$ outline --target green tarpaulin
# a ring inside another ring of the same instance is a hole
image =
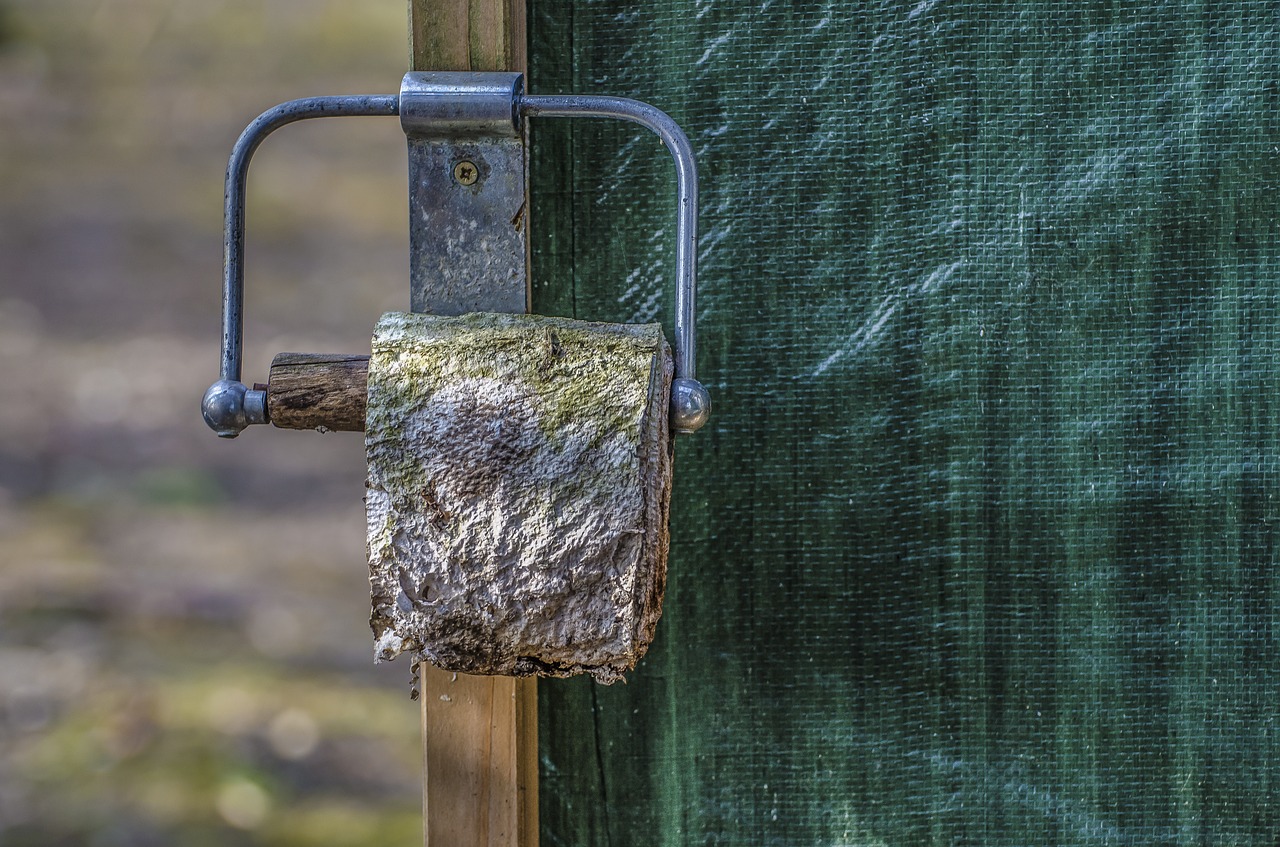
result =
[[[802,2],[795,0],[535,1],[530,22],[532,90],[633,95],[666,109],[687,128],[702,165],[700,373],[716,400],[711,425],[677,445],[670,588],[656,644],[626,686],[549,680],[540,687],[543,845],[1275,845],[1280,837],[1280,573],[1280,75],[1280,3]],[[674,200],[671,167],[656,139],[628,125],[579,121],[537,125],[533,171],[537,311],[607,321],[672,320]]]

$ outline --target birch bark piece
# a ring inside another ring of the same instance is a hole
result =
[[[373,339],[366,424],[368,549],[371,573],[372,624],[379,661],[413,651],[442,669],[475,674],[567,676],[587,672],[603,683],[616,681],[642,657],[655,631],[665,584],[671,451],[667,409],[672,373],[670,350],[658,325],[611,325],[525,315],[472,314],[454,318],[391,312],[379,322]]]

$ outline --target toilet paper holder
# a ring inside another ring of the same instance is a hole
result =
[[[226,175],[222,331],[220,378],[205,393],[201,409],[206,422],[220,437],[234,438],[249,425],[269,423],[266,387],[241,383],[243,315],[245,196],[249,164],[256,149],[271,132],[293,122],[320,117],[398,116],[412,148],[417,139],[437,154],[432,165],[449,164],[445,178],[453,181],[452,192],[432,210],[418,208],[424,201],[411,195],[411,210],[424,216],[434,212],[472,216],[463,222],[471,237],[484,243],[487,262],[506,261],[519,269],[518,297],[523,298],[524,245],[509,238],[512,227],[521,228],[522,222],[500,213],[494,203],[515,202],[523,215],[525,117],[596,117],[635,122],[657,134],[675,162],[677,195],[675,340],[673,345],[674,367],[670,413],[673,431],[693,433],[706,422],[710,409],[710,395],[696,377],[697,168],[691,145],[678,124],[663,111],[635,99],[594,95],[528,95],[521,73],[444,72],[413,72],[405,75],[399,95],[314,97],[286,102],[264,112],[245,129],[233,148]],[[458,150],[493,151],[497,169]],[[415,287],[432,268],[418,268],[416,259],[410,275]],[[436,166],[424,179],[438,188],[442,175]],[[430,156],[411,156],[411,168],[422,168]],[[467,312],[465,290],[455,309]],[[452,284],[465,289],[465,278]],[[494,278],[491,268],[480,275]]]

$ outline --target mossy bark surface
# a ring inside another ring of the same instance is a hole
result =
[[[391,312],[377,324],[370,363],[366,439],[369,473],[366,498],[374,628],[379,660],[414,651],[443,669],[476,674],[564,676],[586,672],[605,682],[615,681],[645,653],[660,612],[665,579],[671,470],[667,410],[672,365],[669,349],[658,325],[624,326],[521,315],[473,314],[456,318]]]

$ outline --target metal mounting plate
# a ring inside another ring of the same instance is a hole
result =
[[[525,203],[526,159],[523,137],[467,139],[435,139],[409,137],[410,275],[411,311],[454,316],[475,311],[524,313],[528,302],[526,207]]]
[[[526,138],[517,110],[524,79],[519,73],[410,72],[401,83],[400,114],[409,149],[410,263],[411,311],[453,316],[476,311],[524,313],[528,304],[526,200]]]

